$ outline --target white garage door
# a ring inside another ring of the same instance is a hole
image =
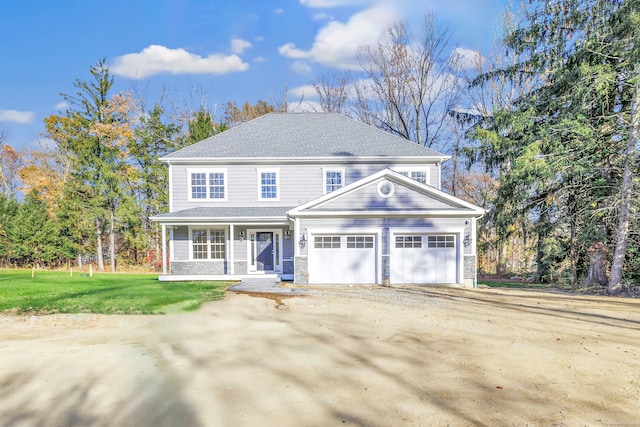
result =
[[[376,284],[376,240],[374,235],[315,235],[309,249],[309,283],[316,284]]]
[[[390,266],[391,273],[390,277],[391,283],[398,284],[445,283],[457,283],[456,235],[417,235],[403,234],[394,236],[392,243]]]

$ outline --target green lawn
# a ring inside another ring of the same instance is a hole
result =
[[[539,289],[550,288],[551,286],[547,284],[540,284],[521,282],[498,281],[486,280],[479,280],[478,283],[480,285],[484,285],[493,288],[526,288]]]
[[[117,314],[156,314],[195,310],[204,302],[220,299],[231,282],[198,281],[194,282],[159,282],[157,274],[117,274],[97,273],[92,277],[75,272],[71,278],[68,272],[35,271],[35,278],[31,278],[32,270],[0,270],[0,312],[9,311],[19,313],[94,313]]]

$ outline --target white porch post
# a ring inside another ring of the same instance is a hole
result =
[[[232,222],[229,226],[229,235],[230,233],[229,240],[230,244],[229,245],[229,252],[228,256],[229,262],[229,272],[231,275],[235,274],[234,263],[234,250],[235,232],[235,228],[233,223]]]
[[[162,238],[162,267],[163,275],[167,275],[166,254],[167,250],[166,237],[166,225],[162,224],[161,228]]]

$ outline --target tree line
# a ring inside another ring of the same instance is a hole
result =
[[[360,49],[360,71],[319,75],[312,83],[318,103],[308,103],[305,109],[338,112],[451,156],[442,185],[453,194],[488,209],[481,222],[478,240],[480,272],[491,274],[527,276],[535,282],[567,282],[574,287],[598,285],[615,294],[640,280],[640,230],[638,186],[638,101],[640,2],[627,0],[533,0],[514,11],[505,11],[500,37],[491,56],[450,47],[451,32],[428,14],[417,37],[402,22],[390,28],[384,38]],[[54,265],[73,260],[86,263],[85,254],[101,268],[105,259],[114,270],[117,262],[154,266],[159,263],[160,230],[148,218],[167,210],[167,171],[157,158],[270,111],[289,111],[286,90],[282,101],[273,105],[260,100],[256,105],[228,103],[221,117],[204,108],[171,117],[159,103],[147,111],[130,93],[111,94],[113,81],[104,60],[90,69],[91,79],[75,81],[76,94],[63,96],[70,106],[66,114],[45,119],[46,136],[55,144],[21,156],[6,143],[0,144],[1,165],[0,172],[0,263],[25,265],[30,264]],[[20,202],[14,196],[19,190],[27,196]]]

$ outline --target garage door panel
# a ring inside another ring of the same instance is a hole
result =
[[[313,245],[309,250],[309,282],[317,284],[376,284],[376,253],[375,236],[351,235],[323,235],[315,236]]]
[[[406,283],[457,283],[457,256],[455,244],[455,235],[396,235],[391,250],[391,259],[390,263],[391,271],[391,283]]]

